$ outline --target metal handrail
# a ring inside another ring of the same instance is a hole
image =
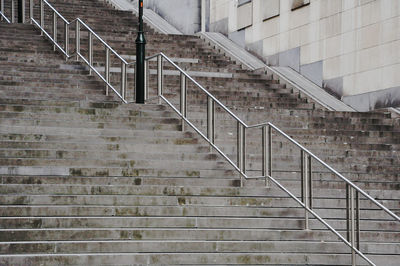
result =
[[[11,3],[11,20],[5,15],[4,6],[5,8],[4,1],[5,0],[0,0],[0,21],[4,20],[3,19],[9,24],[13,22],[15,9],[14,2],[13,0]]]
[[[128,64],[128,62],[123,58],[110,46],[99,36],[85,23],[79,18],[76,18],[70,22],[70,24],[74,22],[79,21],[79,23],[85,27],[89,32],[93,34],[93,36],[97,38],[102,44],[120,59],[123,63]],[[47,0],[43,0],[45,1]]]
[[[160,101],[162,100],[176,112],[181,118],[183,122],[182,125],[187,124],[192,128],[204,139],[240,173],[242,185],[243,179],[265,178],[266,184],[270,181],[274,183],[298,203],[306,210],[305,215],[305,229],[309,229],[309,213],[322,223],[351,249],[352,253],[352,264],[355,266],[357,254],[371,265],[376,265],[360,251],[360,218],[359,195],[360,194],[373,203],[400,223],[400,217],[381,204],[360,188],[292,138],[276,126],[269,122],[252,125],[248,125],[239,118],[215,97],[188,74],[163,53],[160,53],[146,58],[146,66],[148,69],[148,61],[157,57],[157,93]],[[312,209],[312,175],[311,160],[316,160],[332,173],[346,183],[346,207],[347,239],[341,235]],[[302,201],[272,177],[272,129],[295,145],[301,150],[301,165],[302,185],[301,187]],[[238,159],[236,163],[215,144],[215,122],[214,118],[215,114],[215,103],[218,105],[229,115],[236,120],[238,129],[238,140],[237,145]],[[187,99],[186,95],[187,91],[186,79],[192,81],[200,90],[206,94],[208,98],[207,117],[207,136],[202,132],[187,118]],[[262,177],[257,177],[247,176],[245,168],[245,129],[261,128],[263,132],[262,137]],[[163,58],[181,73],[180,104],[180,110],[171,103],[163,94]],[[146,91],[145,95],[149,94],[146,86]]]
[[[163,53],[160,53],[156,55],[145,59],[148,60],[160,55],[164,58],[171,64],[179,71],[189,79],[199,88],[218,104],[225,111],[233,118],[247,129],[254,128],[260,128],[268,126],[272,127],[272,128],[313,158],[323,165],[325,167],[344,181],[358,192],[370,200],[383,210],[388,214],[400,222],[400,217],[395,214],[372,197],[349,180],[310,151],[280,129],[276,126],[270,122],[261,123],[253,125],[248,125],[244,122],[216,98],[196,81],[188,74],[177,65]],[[244,172],[243,175],[245,178],[249,178]]]
[[[109,95],[109,88],[125,103],[129,103],[126,98],[127,90],[127,66],[131,64],[124,59],[83,21],[79,17],[70,22],[65,18],[46,0],[40,0],[40,21],[34,20],[33,10],[34,0],[30,0],[30,21],[41,30],[41,34],[46,36],[54,45],[54,50],[58,49],[64,55],[67,60],[76,55],[76,60],[82,59],[89,67],[89,74],[91,75],[93,71],[106,85],[106,95]],[[106,53],[105,72],[104,77],[93,65],[93,37],[100,41],[101,44],[104,45]],[[121,62],[121,88],[120,92],[110,83],[110,53],[114,54]],[[89,38],[88,53],[88,58],[85,58],[80,51],[80,45],[81,41],[80,37],[81,25],[88,31]],[[52,35],[44,29],[44,5],[48,6],[53,13],[53,23],[52,28],[53,30]],[[58,43],[57,36],[57,21],[59,17],[64,24],[64,47]],[[69,37],[70,25],[74,23],[75,25],[75,52],[70,54],[69,51]]]
[[[10,24],[11,22],[0,10],[0,16],[2,21],[4,19],[6,22]]]
[[[308,214],[309,212],[352,249],[352,264],[355,265],[356,253],[371,265],[376,265],[359,250],[359,236],[360,232],[359,223],[360,216],[359,209],[359,193],[365,197],[396,220],[400,221],[398,216],[377,201],[311,152],[270,122],[249,126],[238,117],[188,74],[163,53],[146,58],[146,74],[149,66],[148,61],[157,57],[157,77],[158,83],[157,94],[159,101],[163,100],[181,117],[183,122],[189,125],[235,168],[240,174],[242,184],[244,179],[265,178],[266,184],[271,181],[284,191],[305,209],[305,228],[309,229],[309,219]],[[108,96],[108,88],[112,89],[121,100],[126,104],[126,84],[127,74],[126,67],[132,63],[128,63],[86,24],[79,17],[69,22],[46,0],[40,0],[40,23],[33,18],[33,0],[30,0],[30,19],[53,44],[54,50],[59,49],[68,60],[75,54],[77,59],[81,58],[89,67],[90,74],[94,71],[106,84],[106,92]],[[342,236],[312,209],[312,173],[311,162],[312,158],[318,162],[346,183],[347,198],[347,240]],[[293,194],[272,177],[272,129],[301,149],[302,202]],[[215,145],[215,103],[236,120],[238,133],[237,152],[237,163],[233,162],[222,150]],[[186,116],[187,102],[186,96],[187,88],[186,79],[191,81],[207,95],[208,102],[207,111],[207,136],[200,131]],[[262,177],[251,177],[246,174],[245,163],[245,135],[246,129],[262,128]],[[179,110],[162,95],[163,86],[162,63],[163,59],[173,65],[181,73],[181,104]],[[106,50],[105,78],[93,67],[93,36],[103,44]],[[110,52],[117,56],[121,63],[121,94],[110,84],[109,76],[110,72]],[[89,33],[89,57],[87,60],[80,52],[80,28],[81,24]],[[44,3],[53,11],[53,37],[44,28]],[[75,21],[76,50],[74,54],[69,54],[69,25]],[[57,18],[61,18],[65,26],[65,42],[63,48],[57,41]],[[146,80],[145,85],[146,92],[144,96],[148,98],[148,84]],[[2,11],[0,16],[5,17]]]

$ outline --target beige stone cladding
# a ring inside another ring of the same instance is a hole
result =
[[[400,18],[400,1],[396,0],[258,0],[246,1],[224,0],[210,0],[210,24],[223,21],[228,24],[228,32],[223,32],[236,42],[265,58],[266,62],[272,65],[290,66],[333,93],[342,98],[351,97],[372,92],[376,95],[389,89],[400,88]],[[317,66],[323,69],[316,71]]]

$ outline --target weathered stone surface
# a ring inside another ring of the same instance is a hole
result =
[[[247,180],[241,188],[238,175],[228,163],[194,132],[186,127],[183,133],[181,121],[167,105],[150,104],[142,105],[131,104],[123,105],[113,96],[104,96],[104,85],[79,62],[65,61],[31,25],[0,25],[0,265],[40,265],[163,264],[289,264],[348,265],[350,261],[349,249],[312,216],[310,220],[310,230],[304,230],[304,210],[286,194],[275,186],[266,189],[264,180]],[[268,75],[244,70],[195,36],[172,36],[157,34],[146,25],[149,55],[162,51],[192,73],[219,73],[219,75],[197,77],[195,79],[248,123],[272,121],[308,148],[388,207],[399,213],[399,124],[387,113],[329,112],[298,93],[293,93]],[[99,2],[80,0],[67,1],[53,0],[54,6],[70,20],[78,16],[84,19],[119,52],[127,58],[134,58],[134,36],[136,19],[131,13],[113,10]],[[399,257],[399,224],[377,210],[375,206],[361,197],[361,249],[375,262],[395,265]],[[337,177],[313,161],[313,209],[345,236],[345,186]],[[273,176],[300,198],[300,151],[274,132],[273,139]],[[236,162],[236,125],[230,117],[217,108],[216,117],[216,144]],[[261,175],[261,132],[247,130],[247,173],[252,176]],[[189,107],[188,116],[201,130],[206,130],[205,114],[207,97],[190,86],[188,92]],[[179,106],[179,76],[165,75],[164,80],[165,96]],[[104,46],[94,45],[95,67],[104,68]],[[150,86],[152,95],[156,94],[155,62],[150,61]],[[46,11],[46,26],[52,21],[52,15]],[[87,37],[83,32],[82,51],[86,48]],[[128,75],[128,83],[132,89],[133,77]],[[111,78],[118,85],[118,72]],[[70,37],[73,50],[74,36],[73,31]],[[64,31],[60,23],[59,35]],[[120,65],[113,61],[112,68]]]

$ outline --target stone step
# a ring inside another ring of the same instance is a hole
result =
[[[79,161],[78,163],[76,159],[59,158],[49,159],[41,158],[43,159],[29,158],[1,158],[0,163],[2,168],[16,166],[25,166],[44,167],[50,165],[54,167],[65,167],[70,169],[76,167],[100,167],[125,168],[134,170],[138,166],[143,169],[185,169],[189,170],[204,169],[210,170],[215,169],[233,169],[228,163],[221,161],[206,161],[200,160],[192,161],[184,160],[186,161],[164,160],[130,160],[129,158],[125,159],[109,159],[105,160],[101,158],[97,159],[87,159]]]
[[[284,265],[296,263],[300,265],[305,264],[316,264],[320,265],[322,261],[327,265],[350,265],[350,255],[339,255],[291,253],[290,255],[279,253],[258,253],[254,254],[244,253],[187,253],[183,254],[177,253],[111,253],[107,254],[101,253],[81,253],[76,255],[70,254],[44,255],[8,255],[0,256],[0,263],[9,264],[36,264],[59,265],[60,261],[64,264],[73,265],[94,265],[113,264],[129,264],[133,262],[140,264],[157,264],[161,262],[168,264],[201,264],[205,265],[210,264],[212,265],[230,263],[228,264],[261,264],[265,265],[270,264],[275,265],[280,264]],[[391,258],[387,256],[369,256],[375,260],[389,266],[396,265],[396,257]]]
[[[35,134],[32,127],[25,127],[25,133],[19,132],[20,127],[11,127],[16,133],[6,133],[9,128],[5,127],[5,128],[0,129],[0,139],[3,141],[17,142],[21,141],[30,142],[43,142],[53,143],[51,142],[61,143],[84,142],[88,144],[93,143],[101,144],[107,143],[111,144],[116,143],[132,143],[140,141],[142,139],[151,141],[154,139],[160,141],[160,143],[167,143],[184,144],[190,140],[191,140],[191,144],[195,144],[197,137],[192,132],[184,131],[185,132],[165,131],[160,130],[156,131],[138,130],[132,130],[130,134],[124,135],[123,134],[119,135],[114,134],[110,131],[106,134],[102,134],[92,135],[88,134],[80,137],[74,136],[73,132],[65,132],[65,134]],[[173,142],[177,139],[182,141]],[[31,129],[33,132],[29,132]],[[126,133],[123,130],[122,133]]]
[[[210,178],[200,178],[196,177],[190,178],[181,178],[177,177],[173,178],[161,177],[134,177],[136,178],[129,177],[99,176],[88,177],[70,176],[24,176],[2,175],[2,184],[70,184],[81,185],[85,184],[89,185],[161,185],[165,186],[169,185],[176,186],[192,186],[197,187],[197,186],[228,187],[236,187],[240,186],[238,178],[229,178],[225,176]],[[254,186],[253,181],[259,185],[259,181],[252,180],[252,182],[245,183],[245,185]]]
[[[0,254],[22,254],[26,253],[43,254],[58,254],[79,253],[83,251],[89,251],[94,253],[101,252],[114,253],[118,252],[125,253],[136,252],[140,253],[145,252],[172,252],[183,253],[192,252],[196,253],[243,252],[260,253],[270,249],[280,250],[284,253],[296,253],[343,254],[348,253],[349,248],[344,244],[340,242],[300,241],[233,241],[172,241],[174,240],[158,242],[160,241],[121,240],[110,241],[48,241],[4,242],[0,242]],[[397,254],[400,248],[400,244],[387,244],[363,243],[360,248],[363,250],[375,249],[374,254]]]
[[[230,177],[237,175],[237,173],[232,170],[222,169],[198,169],[194,170],[186,169],[158,169],[142,168],[138,167],[134,168],[108,167],[89,167],[85,168],[81,167],[69,167],[61,166],[57,167],[53,166],[42,167],[34,166],[5,166],[0,168],[0,174],[21,175],[59,175],[64,176],[68,175],[75,176],[85,176],[87,177],[96,176],[139,177],[137,176],[150,177],[187,177],[191,178],[196,177],[216,177],[220,178],[226,175]]]
[[[114,159],[124,159],[129,158],[129,154],[136,156],[134,153],[141,152],[150,156],[158,151],[161,157],[157,157],[160,158],[165,157],[170,153],[177,152],[178,156],[184,156],[178,159],[182,159],[186,156],[181,153],[188,153],[188,157],[194,153],[198,153],[202,154],[209,153],[210,149],[205,145],[197,146],[184,144],[191,144],[192,141],[188,140],[180,139],[175,140],[171,143],[163,143],[160,141],[149,139],[138,140],[130,143],[97,143],[97,136],[95,142],[89,143],[66,142],[62,143],[58,142],[0,142],[3,149],[17,149],[16,154],[17,155],[19,149],[19,156],[14,156],[12,157],[23,157],[23,149],[34,149],[37,151],[32,151],[32,156],[27,156],[24,158],[40,159],[40,157],[51,159],[51,156],[45,156],[49,152],[55,154],[55,158],[63,159],[67,159],[72,156],[67,155],[75,151],[78,156],[79,151],[84,158],[85,153],[90,156],[90,153],[102,152],[109,155],[116,154],[119,156]],[[92,158],[97,158],[94,154]],[[4,156],[3,158],[8,158],[8,156]],[[153,158],[157,158],[155,154]],[[217,159],[215,157],[209,159]]]
[[[32,116],[34,112],[36,116],[41,118],[50,117],[59,117],[64,120],[67,119],[71,119],[70,113],[77,112],[80,119],[85,118],[84,114],[89,115],[91,120],[92,120],[100,116],[93,116],[96,112],[96,110],[71,108],[65,107],[61,108],[43,107],[34,107],[19,105],[1,105],[0,108],[2,112],[6,112],[6,114],[0,114],[5,117],[6,115],[10,117],[14,116],[19,117]],[[309,140],[314,142],[317,137],[321,138],[322,137],[324,142],[327,142],[328,138],[332,140],[340,140],[341,138],[345,141],[353,140],[355,136],[348,136],[348,134],[342,136],[320,136],[321,130],[317,129],[312,129],[319,135]],[[156,116],[162,116],[167,117],[173,115],[172,111],[168,111],[161,114],[157,112]],[[289,134],[294,134],[298,137],[306,138],[310,138],[310,135],[303,136],[293,130]],[[116,117],[127,117],[127,112],[117,112],[122,114]],[[250,130],[246,135],[250,136],[256,132]],[[107,116],[102,115],[101,118],[105,119],[106,118],[110,119],[112,118]],[[140,115],[142,116],[147,116],[147,111]],[[205,123],[204,120],[198,120],[203,124]],[[216,118],[219,122],[223,118]],[[56,113],[50,115],[49,112]],[[397,139],[392,137],[392,141]],[[191,116],[195,115],[196,113],[191,114]],[[139,114],[138,112],[134,112],[135,114]],[[354,130],[354,134],[358,133]],[[288,128],[288,125],[283,128]],[[371,138],[376,140],[376,137]],[[129,111],[131,114],[132,112],[130,109]],[[76,115],[72,118],[75,119]],[[40,114],[43,112],[45,114]],[[329,131],[324,131],[327,133]]]
[[[278,198],[272,196],[258,197],[235,197],[223,196],[213,197],[212,195],[206,196],[143,196],[127,195],[123,196],[107,195],[52,195],[50,191],[47,195],[26,195],[22,193],[4,196],[0,196],[0,205],[22,205],[26,206],[45,205],[80,205],[93,206],[97,205],[110,206],[217,206],[221,207],[226,206],[234,206],[275,207],[288,207],[293,208],[299,206],[296,202],[283,195]],[[326,199],[322,198],[315,198],[312,205],[315,209],[341,207],[346,206],[346,200],[343,198],[330,198]],[[360,199],[360,208],[364,210],[377,208],[375,204],[370,201],[365,199]],[[398,201],[389,199],[385,201],[385,206],[393,210],[400,209]],[[226,184],[228,181],[236,185],[237,181],[231,181],[219,180]],[[216,186],[223,186],[221,183]],[[131,185],[134,181],[127,184]],[[279,193],[271,193],[276,195]]]
[[[205,187],[197,186],[193,187],[173,186],[156,186],[148,185],[144,186],[132,185],[86,185],[54,184],[2,184],[0,187],[2,194],[6,195],[19,194],[23,192],[27,195],[48,195],[49,193],[52,195],[119,195],[134,195],[185,196],[203,196],[207,195],[218,196],[244,196],[248,197],[252,196],[265,197],[288,197],[285,193],[274,186],[267,188],[263,186],[255,187],[246,187],[241,188],[231,187]],[[313,191],[313,196],[316,200],[329,198],[338,199],[344,199],[345,195],[342,190],[338,189],[324,188],[320,188]],[[399,196],[397,190],[379,190],[369,189],[368,194],[372,197],[381,200],[390,200]],[[289,190],[296,196],[300,196],[300,189],[299,185],[292,182],[285,182]]]
[[[33,93],[27,92],[29,93],[19,92],[13,92],[11,96],[9,93],[0,92],[0,96],[4,99],[15,99],[17,96],[20,100],[22,98],[34,100],[51,99],[63,100],[80,101],[84,101],[88,99],[95,101],[108,101],[117,100],[116,96],[112,95],[107,96],[103,95],[102,91],[98,90],[97,92],[93,92],[89,94],[82,92],[62,94],[44,93]]]
[[[150,241],[167,239],[170,240],[184,240],[201,241],[203,240],[230,241],[311,241],[314,239],[320,239],[324,241],[337,241],[338,237],[329,231],[313,230],[281,230],[259,229],[255,228],[249,229],[234,229],[180,228],[80,228],[43,228],[41,229],[0,229],[0,233],[2,242],[9,241],[29,241],[34,238],[37,241],[58,241],[67,239],[70,241],[85,241],[85,239],[90,239],[99,241],[114,240],[137,240]],[[364,231],[359,235],[364,242],[376,241],[377,243],[386,241],[396,244],[396,238],[400,234],[392,232],[381,232],[381,235],[372,231]],[[340,231],[341,235],[345,235],[345,231]]]
[[[4,175],[2,178],[2,184],[59,184],[82,185],[140,185],[161,185],[184,186],[222,186],[227,187],[236,186],[240,186],[238,178],[223,178],[216,176],[211,179],[209,178],[168,178],[164,177],[158,178],[145,177],[145,178],[138,177],[134,178],[130,177],[106,177],[96,176],[90,177],[68,176],[20,176]],[[382,181],[376,182],[366,181],[355,181],[354,183],[359,187],[368,191],[369,189],[378,190],[396,190],[398,186],[398,182]],[[321,178],[317,179],[313,178],[313,188],[345,189],[344,182],[337,179],[324,180]],[[297,177],[294,181],[292,178],[285,176],[281,173],[277,180],[286,186],[291,187],[300,187],[299,180],[300,173],[297,173]],[[257,180],[247,180],[244,182],[244,186],[254,187],[255,186],[265,186],[265,183],[263,179]],[[386,200],[386,204],[390,204],[390,200]],[[343,199],[343,195],[337,198]]]
[[[263,237],[263,233],[257,234],[256,232],[268,229],[273,231],[290,230],[300,230],[311,234],[314,232],[326,232],[334,236],[320,221],[310,218],[309,223],[311,230],[304,231],[304,218],[299,218],[283,217],[279,218],[249,217],[245,218],[241,217],[165,217],[136,217],[132,216],[128,217],[105,216],[49,217],[44,216],[26,217],[14,216],[16,217],[0,217],[0,226],[4,229],[46,229],[73,228],[77,229],[82,228],[112,228],[129,229],[133,228],[164,229],[214,229],[221,229],[233,231],[239,229],[249,229],[253,231],[255,235]],[[394,222],[370,220],[362,220],[362,234],[371,232],[377,235],[376,239],[380,241],[396,242],[398,224]],[[343,232],[346,230],[346,224],[344,220],[329,220],[329,224],[336,230]],[[265,237],[260,240],[269,238]],[[270,234],[268,230],[266,234]]]
[[[189,145],[181,149],[179,144],[193,144],[192,140],[177,140],[170,144],[157,141],[149,141],[145,140],[141,145],[130,144],[121,146],[121,144],[110,145],[98,144],[89,145],[85,144],[66,143],[62,144],[58,143],[40,143],[18,142],[0,143],[5,150],[0,149],[0,154],[1,162],[10,165],[15,165],[15,159],[20,159],[30,165],[37,165],[38,160],[43,159],[45,163],[52,163],[52,160],[59,160],[53,164],[65,164],[70,165],[69,160],[76,159],[81,159],[88,160],[89,166],[93,160],[99,160],[109,157],[115,157],[116,161],[106,160],[103,165],[106,166],[110,163],[116,163],[118,159],[121,164],[135,160],[139,163],[143,163],[143,167],[148,166],[144,160],[161,161],[167,158],[170,160],[181,160],[189,163],[194,160],[211,160],[221,162],[225,162],[222,157],[215,155],[212,156],[207,154],[207,146],[195,147]],[[356,158],[347,158],[347,166],[342,166],[343,160],[339,157],[324,157],[323,160],[341,171],[355,169],[366,172],[382,169],[387,172],[397,173],[398,167],[389,159],[384,159],[374,160],[374,158],[370,158],[371,161],[368,166],[364,166],[367,158],[360,160]],[[300,168],[300,157],[274,154],[275,159],[272,164],[273,169],[292,169],[297,172]],[[261,171],[261,155],[259,156],[249,156],[246,167],[248,171]],[[318,164],[312,168],[314,173],[318,173],[327,169],[325,167]],[[141,155],[136,152],[142,148],[148,150]],[[160,149],[164,152],[155,155],[151,153]],[[101,151],[103,146],[108,152]],[[230,155],[233,160],[235,155]],[[195,155],[200,152],[200,156]],[[172,154],[175,150],[176,154]],[[183,153],[188,153],[187,156]]]
[[[175,130],[177,131],[181,129],[180,121],[175,118],[163,118],[159,119],[155,118],[142,118],[138,117],[134,121],[128,123],[110,122],[94,122],[74,120],[74,121],[45,120],[35,119],[28,119],[24,120],[18,119],[8,119],[3,121],[2,124],[5,126],[15,126],[22,127],[26,126],[47,127],[53,127],[58,128],[63,127],[67,127],[71,129],[76,128],[77,130],[82,129],[126,129],[124,130],[131,129],[131,130],[136,129],[161,130]]]
[[[65,151],[75,150],[74,143],[95,144],[101,145],[106,144],[132,144],[136,143],[161,144],[190,145],[203,143],[193,133],[186,131],[181,133],[170,131],[153,131],[152,134],[146,134],[146,130],[133,130],[129,135],[123,136],[91,135],[80,136],[72,134],[58,135],[42,133],[38,134],[30,133],[31,127],[5,127],[2,131],[0,128],[0,142],[5,147],[13,147],[24,150],[28,153],[38,150],[52,150],[51,144],[57,145],[58,144],[67,143],[73,145],[64,148]],[[359,150],[351,149],[342,150],[333,143],[328,144],[324,141],[309,142],[301,140],[301,143],[306,147],[322,158],[333,158],[336,156],[343,158],[363,157],[368,158],[380,158],[380,160],[393,160],[393,156],[396,155],[396,151]],[[291,155],[296,158],[295,154],[299,154],[299,149],[294,147],[288,147],[283,150],[279,146],[284,143],[278,141],[273,143],[272,151],[275,157]],[[251,140],[246,141],[246,145],[251,148],[251,152],[248,152],[246,158],[250,161],[262,160],[260,150],[255,148],[259,143],[257,139],[247,138]],[[233,148],[237,143],[227,141],[223,144],[225,150],[230,144]],[[8,129],[12,129],[15,133],[9,133]],[[40,133],[37,129],[35,133]],[[208,146],[204,142],[204,147]]]
[[[266,208],[256,207],[228,206],[221,207],[215,206],[137,206],[133,207],[123,206],[107,206],[99,205],[95,206],[61,205],[54,206],[42,205],[29,206],[11,205],[1,205],[0,210],[3,215],[9,217],[17,216],[22,217],[47,217],[94,216],[105,216],[128,217],[132,216],[145,217],[218,217],[233,217],[246,219],[248,217],[271,218],[279,217],[304,219],[304,209],[300,208]],[[394,220],[379,211],[369,210],[367,211],[362,211],[360,222],[360,226],[364,229],[362,221],[367,221],[372,220],[387,223],[387,227],[390,227]],[[346,213],[345,209],[325,209],[314,209],[323,219],[343,221],[344,224]],[[391,227],[396,231],[399,229],[399,225]],[[398,216],[400,212],[395,212]],[[374,229],[379,230],[379,228]]]

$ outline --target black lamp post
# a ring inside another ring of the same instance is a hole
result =
[[[143,0],[139,0],[139,30],[138,35],[136,41],[136,103],[140,103],[143,104],[145,100],[144,80],[145,72],[145,48],[146,42],[144,34],[143,25]]]

